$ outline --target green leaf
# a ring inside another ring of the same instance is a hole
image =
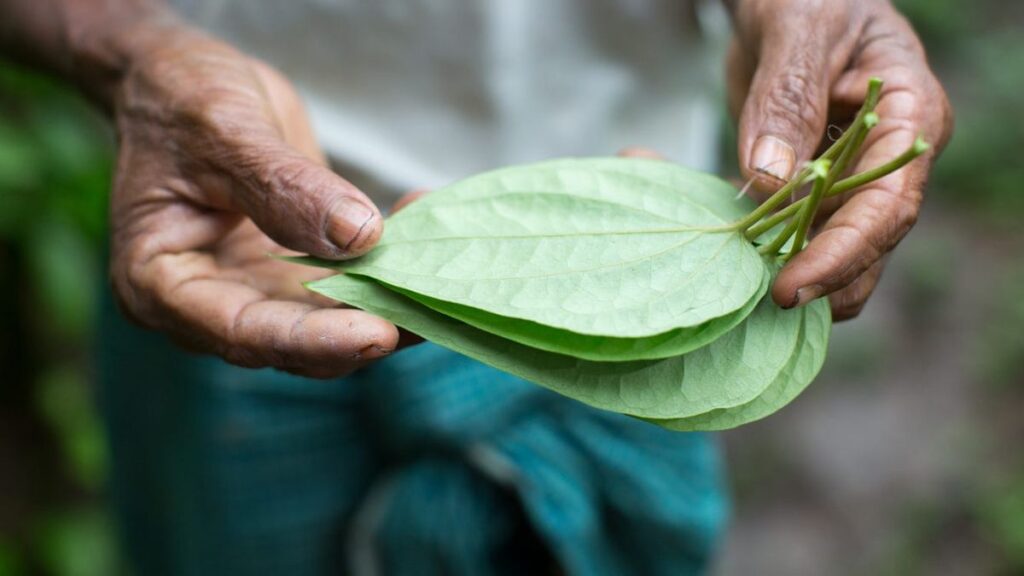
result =
[[[534,349],[477,329],[429,309],[369,279],[346,275],[339,275],[306,284],[311,290],[368,311],[440,345],[595,407],[650,419],[676,419],[745,404],[758,396],[774,381],[795,352],[804,309],[782,310],[766,297],[739,326],[709,344],[686,355],[659,360],[624,362],[595,362]]]
[[[751,209],[749,199],[737,199],[735,189],[722,180],[666,162],[640,159],[598,159],[565,160],[508,168],[472,177],[427,195],[389,219],[381,242],[365,257],[334,265],[349,273],[363,275],[416,294],[578,334],[624,338],[647,338],[680,328],[695,327],[740,310],[754,298],[769,271],[754,247],[729,225]]]
[[[763,418],[776,412],[791,402],[808,386],[821,369],[826,355],[831,326],[831,315],[827,299],[818,299],[806,306],[797,346],[797,352],[789,361],[784,369],[761,395],[747,403],[736,407],[720,409],[692,417],[673,420],[651,421],[663,427],[679,431],[722,430],[737,427]]]
[[[391,288],[435,311],[490,333],[533,348],[589,360],[607,362],[658,359],[685,354],[710,343],[742,322],[752,311],[767,291],[771,277],[765,276],[761,287],[744,307],[734,312],[697,326],[677,329],[654,336],[641,338],[624,338],[582,335],[546,326],[533,322],[500,316],[470,307],[434,299],[395,287]]]

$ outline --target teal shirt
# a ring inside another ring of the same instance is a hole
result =
[[[318,382],[269,370],[244,370],[211,357],[190,355],[173,347],[164,336],[128,325],[106,301],[101,330],[100,397],[112,449],[112,489],[126,551],[135,573],[142,575],[269,575],[376,574],[401,576],[519,574],[622,575],[703,574],[722,532],[727,513],[719,454],[711,436],[670,432],[620,415],[595,410],[429,343],[409,348],[344,379]]]

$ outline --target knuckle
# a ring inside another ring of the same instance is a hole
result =
[[[910,132],[915,133],[921,129],[918,125],[924,112],[929,108],[927,98],[922,92],[915,79],[907,80],[907,85],[896,83],[887,83],[883,93],[883,99],[879,105],[879,112],[882,116],[880,125],[871,133],[885,133],[894,129],[905,129]]]
[[[211,146],[228,147],[239,145],[252,135],[259,133],[259,123],[253,122],[252,103],[241,97],[231,88],[208,86],[193,92],[194,96],[187,99],[182,105],[181,116],[183,122],[195,129],[196,133]]]
[[[878,73],[883,78],[886,86],[898,89],[911,89],[919,85],[919,74],[912,68],[901,62],[889,66]]]
[[[789,133],[804,134],[812,134],[818,132],[823,116],[818,97],[818,88],[812,71],[814,67],[809,56],[799,56],[787,69],[774,80],[764,105],[765,118],[768,118],[769,128]]]
[[[298,197],[304,202],[313,203],[320,202],[323,196],[317,192],[324,189],[327,183],[322,170],[318,167],[309,163],[286,158],[285,160],[270,160],[265,162],[266,170],[265,181],[266,187],[272,197],[281,198]]]
[[[196,92],[195,96],[182,104],[181,117],[182,123],[196,139],[199,148],[208,152],[211,162],[230,173],[238,173],[235,168],[240,168],[243,173],[253,168],[247,164],[254,163],[258,165],[266,161],[271,154],[254,155],[247,152],[256,144],[275,140],[278,136],[274,127],[264,118],[252,110],[257,103],[253,97],[238,93],[232,88],[209,87]]]
[[[176,283],[177,267],[173,265],[170,258],[164,257],[157,257],[147,261],[136,261],[133,266],[134,276],[140,279],[140,287],[160,295],[166,295]]]
[[[129,273],[123,267],[112,265],[110,272],[110,282],[115,302],[125,317],[136,324],[144,325],[145,314],[140,314],[139,296],[136,284]]]
[[[281,206],[293,208],[287,215],[288,219],[286,230],[280,230],[281,236],[292,242],[297,243],[311,250],[315,249],[322,253],[333,253],[337,248],[328,242],[323,232],[328,228],[328,221],[339,203],[347,197],[343,194],[327,194],[331,184],[326,172],[318,167],[308,162],[277,162],[269,166],[265,181],[264,211],[268,214],[281,216]],[[278,221],[274,226],[280,228]]]
[[[309,308],[302,313],[289,329],[286,338],[274,338],[272,344],[272,350],[274,355],[282,366],[300,366],[304,364],[301,360],[300,355],[295,348],[302,342],[308,341],[308,336],[309,328],[306,322],[316,310],[315,308]]]
[[[866,254],[870,255],[873,262],[889,251],[902,239],[917,222],[922,196],[920,189],[916,184],[912,187],[896,192],[883,189],[875,189],[861,193],[862,197],[860,223],[844,222],[839,225],[854,234],[859,245],[870,250]]]
[[[902,238],[918,222],[919,214],[920,192],[916,190],[912,193],[915,198],[914,200],[901,196],[897,196],[898,200],[895,205],[893,216],[894,222],[894,229],[893,236],[897,238]]]
[[[229,324],[224,338],[219,340],[215,348],[220,356],[230,363],[240,366],[251,368],[260,368],[275,364],[273,356],[276,343],[272,338],[269,350],[259,350],[255,344],[263,337],[259,328],[250,318],[247,312],[254,303],[250,302],[236,312],[233,320]]]
[[[860,315],[864,308],[868,298],[870,291],[860,284],[862,282],[856,282],[845,289],[835,293],[830,298],[830,302],[833,318],[836,322],[855,318]]]
[[[937,111],[933,120],[929,123],[934,135],[934,143],[937,154],[942,151],[951,138],[955,121],[954,109],[948,95],[937,78],[931,75],[930,103],[928,110]]]
[[[822,269],[832,271],[839,271],[841,276],[843,271],[848,267],[842,255],[836,250],[829,247],[824,247],[814,252],[814,257],[818,262]],[[832,283],[837,282],[833,277]],[[841,278],[838,282],[842,281]]]
[[[150,283],[144,271],[139,257],[135,255],[141,250],[136,246],[114,252],[109,271],[109,277],[116,303],[125,315],[133,322],[142,326],[153,327],[155,324],[153,320],[154,314]]]
[[[883,207],[879,208],[878,221],[887,224],[874,242],[880,256],[893,248],[897,242],[902,239],[917,222],[919,213],[920,197],[920,192],[916,188],[914,191],[901,194],[892,194]]]
[[[908,106],[912,112],[906,115],[920,123],[917,129],[925,134],[939,152],[944,148],[950,137],[953,124],[953,108],[946,92],[940,82],[926,66],[925,68],[914,73],[907,73],[910,77],[907,81]]]
[[[841,303],[839,306],[833,305],[832,310],[833,321],[842,321],[854,319],[860,315],[863,310],[865,302],[852,303]]]
[[[255,220],[259,227],[280,243],[294,249],[317,253],[322,256],[332,256],[338,251],[323,234],[334,203],[340,195],[327,193],[331,188],[330,172],[310,162],[294,157],[276,157],[269,150],[262,149],[245,152],[239,161],[235,163],[235,171],[244,184],[246,193],[239,196],[246,212]]]
[[[246,368],[263,368],[269,365],[258,355],[244,346],[236,344],[224,344],[218,352],[218,355],[230,364]]]
[[[222,148],[222,157],[218,158],[221,164],[227,168],[230,174],[240,182],[250,194],[243,195],[247,198],[255,198],[265,202],[269,196],[276,193],[273,176],[278,162],[272,150],[249,143],[243,146]]]
[[[843,236],[839,239],[855,257],[853,265],[848,267],[848,275],[858,275],[870,266],[870,264],[878,260],[884,252],[876,239],[858,226],[847,224],[840,224],[834,229]],[[836,257],[839,261],[843,259]]]
[[[923,132],[939,152],[944,148],[951,135],[954,122],[954,111],[948,96],[942,84],[924,60],[914,58],[915,63],[894,65],[879,74],[886,79],[885,99],[887,108],[886,116],[906,119],[909,124],[908,129],[917,132]],[[883,116],[883,124],[887,120]]]

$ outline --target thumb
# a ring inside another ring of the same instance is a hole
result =
[[[307,157],[285,143],[275,141],[243,148],[233,170],[239,185],[232,197],[233,207],[249,216],[262,231],[282,246],[323,258],[340,259],[350,258],[364,254],[374,246],[381,236],[383,224],[380,212],[370,199],[353,185],[323,165]]]
[[[821,33],[817,29],[791,25],[787,22],[777,30],[769,30],[761,37],[759,61],[741,112],[739,130],[739,156],[744,177],[752,180],[755,188],[762,192],[774,191],[791,178],[797,166],[810,159],[818,146],[827,122],[829,90],[832,75],[827,55],[830,51]]]

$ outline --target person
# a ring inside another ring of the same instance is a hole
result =
[[[148,332],[119,320],[108,298],[102,337],[101,399],[114,456],[112,486],[128,556],[140,574],[541,574],[682,574],[703,572],[721,534],[727,509],[716,448],[706,435],[679,434],[581,406],[428,343],[398,351],[414,340],[379,317],[319,300],[300,286],[318,272],[265,257],[286,250],[340,260],[369,252],[386,226],[381,210],[413,186],[431,188],[488,168],[557,156],[604,154],[620,146],[643,145],[696,168],[713,169],[716,114],[706,38],[713,35],[715,11],[707,2],[606,0],[377,2],[194,0],[3,0],[0,4],[0,48],[73,83],[109,115],[116,129],[118,153],[110,205],[110,278],[120,309]],[[914,32],[887,0],[732,0],[723,3],[734,24],[725,67],[728,107],[738,119],[738,158],[757,194],[775,189],[818,150],[828,125],[850,119],[873,75],[884,78],[879,124],[870,134],[855,169],[875,166],[901,153],[920,132],[935,145],[925,158],[836,202],[810,244],[781,271],[770,294],[784,308],[828,296],[836,320],[856,316],[878,282],[885,257],[915,222],[930,165],[951,134],[951,109]],[[207,356],[186,355],[167,343],[168,339]]]

